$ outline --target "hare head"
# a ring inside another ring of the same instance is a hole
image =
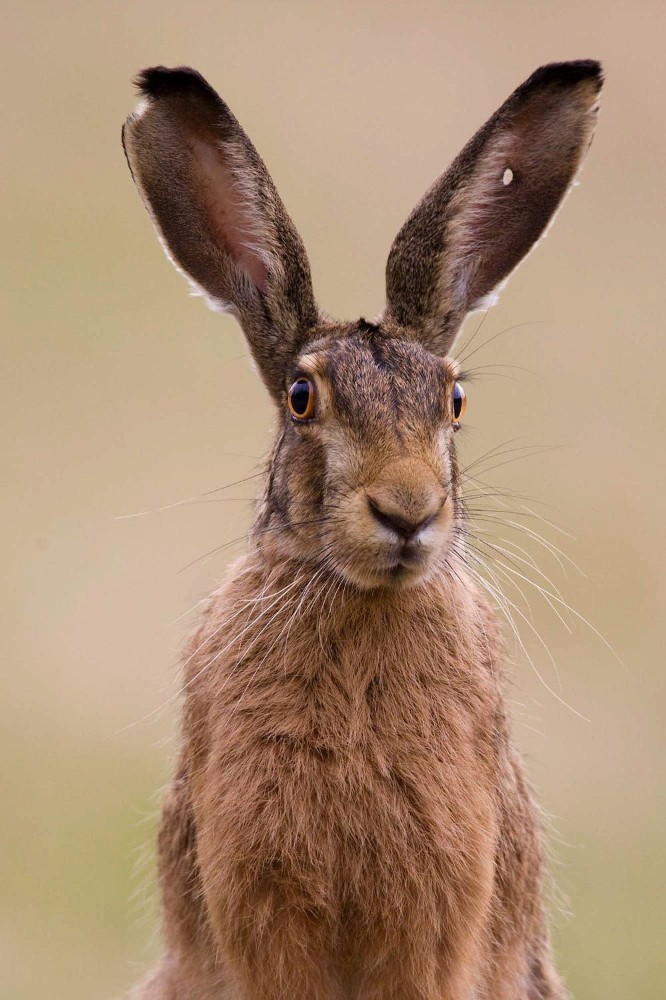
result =
[[[199,74],[189,68],[145,70],[138,79],[142,100],[124,127],[123,140],[130,168],[168,257],[213,308],[232,312],[242,325],[257,367],[279,411],[279,430],[254,538],[285,556],[328,568],[349,583],[364,589],[417,585],[445,566],[462,542],[462,505],[454,439],[465,409],[465,397],[450,350],[466,314],[491,302],[502,284],[542,234],[571,185],[592,138],[602,77],[599,64],[591,60],[543,66],[516,90],[462,150],[449,169],[435,181],[398,234],[387,258],[387,306],[374,322],[334,323],[316,307],[305,250],[263,163],[229,108]]]

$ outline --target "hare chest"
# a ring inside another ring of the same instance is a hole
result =
[[[492,894],[496,825],[492,777],[494,749],[489,743],[488,696],[466,669],[448,673],[443,664],[425,672],[375,657],[360,661],[350,656],[318,665],[317,671],[262,671],[240,704],[233,692],[215,719],[209,754],[197,785],[196,806],[202,876],[209,910],[219,935],[243,964],[253,968],[262,942],[284,940],[284,948],[306,949],[315,965],[350,983],[393,964],[400,954],[400,967],[389,971],[395,983],[404,975],[437,979],[474,940],[479,941]]]

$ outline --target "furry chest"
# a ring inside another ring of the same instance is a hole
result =
[[[492,892],[497,825],[492,791],[485,777],[470,781],[463,761],[447,760],[441,749],[429,754],[408,754],[402,747],[380,757],[370,739],[364,748],[352,747],[347,754],[284,737],[256,742],[253,755],[212,760],[197,795],[198,854],[209,907],[227,939],[241,943],[249,925],[282,927],[291,920],[304,920],[303,935],[311,941],[325,940],[326,961],[351,983],[372,954],[397,954],[418,940],[419,952],[435,963],[448,949],[458,921],[464,923],[477,906],[486,907]]]
[[[483,852],[483,843],[494,840],[494,798],[484,756],[473,737],[475,728],[468,719],[445,725],[430,711],[405,719],[386,718],[377,704],[375,712],[346,713],[334,722],[329,710],[326,726],[318,725],[317,712],[310,712],[309,726],[255,733],[252,741],[218,743],[200,783],[199,828],[217,844],[216,865],[224,858],[227,884],[252,895],[260,884],[295,894],[302,904],[340,917],[343,912],[383,914],[389,922],[417,899],[419,907],[439,907],[457,883],[460,871],[472,871]]]

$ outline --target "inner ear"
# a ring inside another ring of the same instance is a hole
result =
[[[230,161],[234,158],[229,150],[225,156],[223,148],[199,137],[191,137],[190,144],[194,177],[212,229],[217,242],[222,246],[237,265],[247,276],[254,287],[265,294],[267,290],[270,256],[261,245],[261,221],[252,213],[251,206],[256,197],[256,192],[247,190],[251,183],[249,179],[242,180]]]
[[[313,293],[308,260],[299,236],[258,153],[225,102],[196,71],[186,67],[174,68],[154,67],[143,71],[137,80],[141,93],[140,104],[124,125],[123,142],[131,172],[168,256],[199,294],[203,294],[213,308],[231,311],[240,321],[259,370],[276,402],[281,402],[285,374],[319,317]]]
[[[545,232],[571,182],[589,139],[589,119],[581,116],[579,104],[563,102],[559,93],[547,90],[517,111],[505,131],[499,133],[479,157],[467,183],[456,192],[451,202],[448,238],[455,252],[450,275],[450,299],[455,309],[464,312],[482,307],[492,302],[500,286]]]
[[[410,329],[429,349],[442,356],[449,351],[466,313],[492,303],[499,288],[542,235],[574,179],[590,143],[595,126],[602,75],[599,64],[590,60],[544,66],[520,86],[466,145],[449,169],[432,185],[396,237],[387,260],[387,315],[399,325]]]

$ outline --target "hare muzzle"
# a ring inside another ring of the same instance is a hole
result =
[[[361,546],[365,543],[369,551],[367,562],[375,561],[375,572],[390,585],[413,585],[428,575],[446,542],[453,514],[444,486],[429,466],[411,459],[402,459],[388,466],[381,475],[362,491],[358,503],[360,518],[354,521],[354,528],[358,533]],[[363,492],[365,496],[365,510],[363,510]]]

